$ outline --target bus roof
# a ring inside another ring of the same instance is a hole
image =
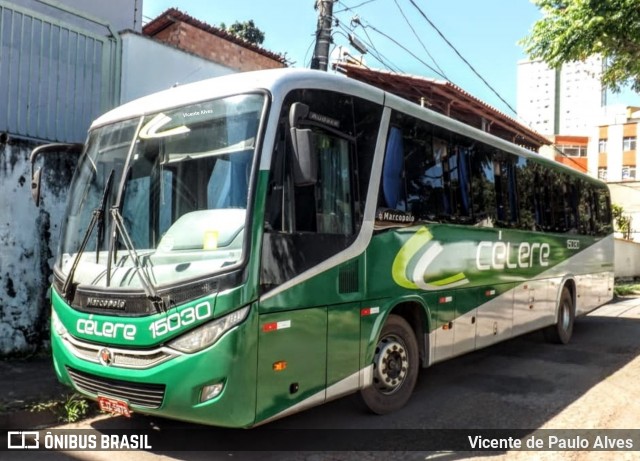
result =
[[[91,129],[113,122],[136,117],[206,100],[258,90],[265,90],[275,94],[281,94],[295,88],[335,89],[337,87],[348,93],[356,95],[382,104],[384,100],[384,92],[379,89],[347,77],[315,70],[301,69],[273,69],[232,74],[177,86],[146,96],[124,104],[104,114],[95,120],[91,125]]]
[[[124,104],[102,115],[92,123],[91,129],[107,124],[221,97],[256,91],[267,91],[278,98],[296,88],[307,88],[337,90],[414,114],[422,113],[422,116],[439,125],[489,143],[526,158],[532,158],[549,166],[586,179],[595,183],[606,184],[599,180],[512,143],[459,121],[438,113],[366,83],[341,75],[316,70],[287,68],[264,70],[231,74],[173,87],[166,90],[154,93]]]

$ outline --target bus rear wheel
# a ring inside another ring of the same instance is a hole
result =
[[[415,335],[410,325],[402,317],[391,314],[383,327],[376,347],[373,364],[373,381],[372,385],[362,390],[361,395],[366,406],[374,413],[383,415],[398,410],[406,404],[410,397],[417,381],[418,371],[418,347]]]
[[[556,324],[548,327],[543,330],[546,341],[558,344],[567,344],[570,340],[572,335],[575,317],[575,309],[571,293],[567,287],[564,287],[561,295],[559,304]]]

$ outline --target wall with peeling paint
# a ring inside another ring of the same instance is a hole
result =
[[[0,356],[31,352],[48,343],[48,327],[50,312],[48,295],[54,255],[56,251],[69,182],[75,166],[76,157],[65,154],[45,154],[39,164],[43,167],[41,207],[36,209],[30,191],[31,166],[29,160],[30,151],[36,145],[25,141],[10,141],[0,145]]]

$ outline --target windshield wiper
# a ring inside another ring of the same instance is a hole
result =
[[[62,295],[70,304],[74,298],[73,282],[73,278],[81,257],[84,251],[95,226],[100,222],[99,234],[103,232],[104,215],[107,197],[111,189],[114,173],[113,168],[109,175],[99,203],[98,207],[93,210],[91,219],[83,237],[81,244],[75,256],[71,267],[62,289]],[[96,258],[98,258],[99,246],[99,240],[96,244]]]
[[[136,251],[130,236],[124,224],[124,221],[120,212],[118,206],[113,206],[110,210],[112,218],[115,224],[115,231],[122,236],[122,240],[128,253],[133,263],[135,271],[138,275],[146,295],[158,312],[166,312],[166,307],[161,297],[159,297],[155,288],[151,280],[139,262],[139,257]],[[113,241],[115,249],[115,240],[114,243]]]

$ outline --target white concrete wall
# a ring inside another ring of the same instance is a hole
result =
[[[620,239],[616,239],[614,244],[615,252],[615,278],[629,278],[640,277],[640,243]]]
[[[205,79],[229,74],[236,71],[229,68],[175,48],[171,46],[141,35],[129,32],[121,34],[122,44],[121,104],[146,95],[169,88],[176,84],[185,84]]]

